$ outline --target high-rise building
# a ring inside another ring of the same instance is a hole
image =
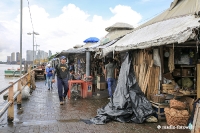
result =
[[[15,52],[12,52],[11,55],[11,62],[15,62]]]
[[[52,55],[52,53],[50,49],[49,51],[49,57],[53,56]]]
[[[44,59],[44,55],[43,57],[44,53],[44,51],[40,50],[38,50],[37,57],[37,59],[41,60],[39,59]]]
[[[11,61],[11,56],[7,56],[7,63],[10,63]]]
[[[48,57],[48,53],[42,50],[38,50],[37,57],[37,59],[47,59]]]
[[[20,53],[18,52],[16,52],[16,61],[19,62],[20,62]]]
[[[46,52],[44,52],[44,59],[47,59],[48,57],[48,53]]]
[[[31,50],[27,50],[26,53],[26,61],[33,61],[33,51]],[[36,56],[34,54],[34,59],[36,59]],[[36,53],[35,50],[34,53]]]

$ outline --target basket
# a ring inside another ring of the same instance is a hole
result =
[[[190,116],[184,116],[180,117],[176,116],[171,116],[169,112],[165,112],[166,120],[168,125],[177,126],[187,126],[188,121],[189,117]]]
[[[162,87],[163,91],[161,92],[166,93],[168,93],[168,90],[169,92],[174,90],[174,85],[172,84],[162,84]]]
[[[160,103],[164,103],[165,101],[166,95],[160,95],[156,94],[155,96],[155,94],[151,94],[151,99],[153,102]]]
[[[179,109],[180,110],[184,110],[186,108],[186,104],[183,102],[173,99],[171,100],[170,101],[170,108]]]

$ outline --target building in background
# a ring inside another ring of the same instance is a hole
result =
[[[14,62],[15,60],[15,52],[12,52],[11,55],[11,62]]]
[[[48,53],[46,52],[44,52],[44,59],[48,59]]]
[[[48,53],[42,50],[38,50],[37,57],[36,59],[40,60],[43,59],[47,59],[48,57]]]
[[[11,62],[11,56],[7,56],[7,64],[10,64]]]
[[[52,53],[50,49],[49,52],[49,57],[48,55],[49,59],[52,55]]]
[[[31,50],[27,50],[26,53],[26,61],[33,61],[33,51]],[[36,59],[36,51],[34,51],[34,59]]]
[[[20,62],[20,53],[18,52],[16,52],[16,61],[19,62]]]

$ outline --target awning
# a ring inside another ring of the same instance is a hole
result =
[[[164,21],[158,22],[142,28],[141,29],[137,29],[130,33],[126,35],[121,39],[114,44],[107,48],[103,49],[103,53],[105,54],[108,52],[112,52],[113,50],[118,51],[123,51],[133,49],[143,49],[154,46],[158,46],[163,45],[175,43],[182,43],[188,40],[193,39],[194,35],[191,30],[196,27],[199,27],[200,23],[198,22],[200,18],[196,18],[195,15],[187,15],[189,16],[184,16],[176,18],[169,19]]]

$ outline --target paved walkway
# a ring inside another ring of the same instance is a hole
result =
[[[104,125],[86,124],[79,119],[87,119],[87,120],[96,116],[97,109],[107,104],[109,101],[107,98],[107,90],[98,92],[101,95],[97,97],[96,92],[91,99],[79,99],[75,100],[73,99],[67,100],[63,106],[59,104],[58,96],[56,87],[54,86],[53,90],[49,91],[47,90],[47,86],[44,85],[44,81],[37,81],[36,84],[36,90],[34,90],[28,100],[23,100],[22,106],[22,110],[15,111],[15,117],[14,122],[9,124],[6,120],[6,116],[2,117],[0,123],[0,133],[181,133],[189,133],[189,130],[171,130],[157,129],[157,125],[166,125],[166,122],[152,123],[137,124],[133,123],[122,123],[113,121],[108,123]]]

